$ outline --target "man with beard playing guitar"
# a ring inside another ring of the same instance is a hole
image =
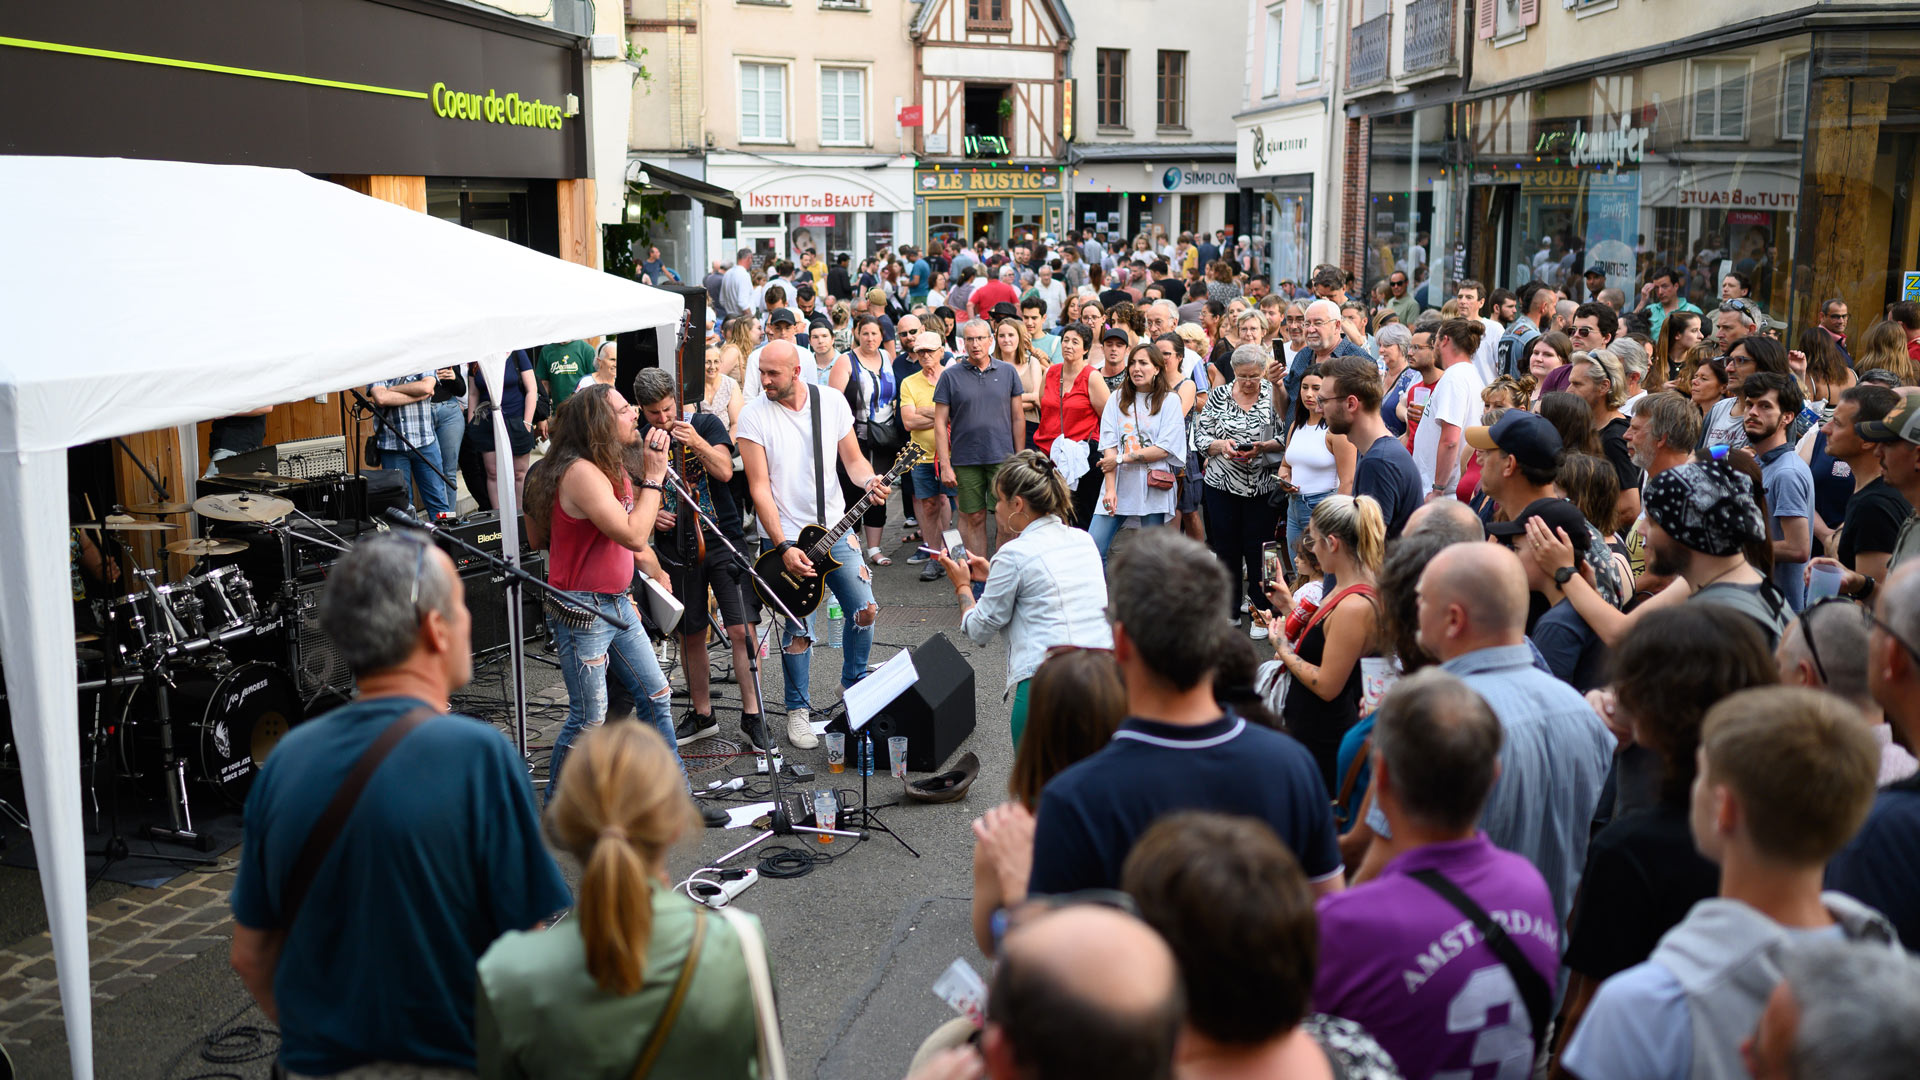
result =
[[[739,416],[736,439],[766,551],[779,551],[788,574],[812,578],[817,572],[810,558],[793,543],[804,526],[818,524],[830,528],[845,513],[845,502],[832,468],[836,453],[851,482],[886,499],[888,491],[861,451],[853,429],[852,412],[843,394],[825,391],[800,379],[801,355],[791,342],[775,341],[763,348],[759,374],[763,395],[750,400]],[[829,552],[841,565],[825,573],[826,584],[849,617],[844,636],[842,690],[866,676],[877,608],[860,552],[847,533],[840,535]],[[782,666],[789,741],[799,749],[811,749],[819,744],[812,730],[809,693],[812,617],[808,614],[805,625],[789,624],[782,629]],[[743,727],[750,743],[758,750],[770,749],[765,732]]]

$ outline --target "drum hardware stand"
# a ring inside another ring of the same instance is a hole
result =
[[[771,783],[773,806],[769,816],[769,827],[757,836],[715,860],[714,865],[722,865],[774,836],[791,836],[803,834],[866,840],[868,834],[864,831],[819,828],[794,825],[786,808],[780,777],[780,769],[772,767],[771,757],[778,752],[778,736],[762,699],[762,728],[770,745],[764,748],[769,754],[768,776]],[[766,584],[754,569],[753,564],[726,535],[720,525],[701,507],[697,498],[669,468],[664,479],[676,491],[684,508],[690,508],[744,567],[748,576],[755,582]],[[748,649],[748,661],[755,687],[761,686],[758,656],[763,641],[755,639]],[[770,588],[762,594],[780,614],[795,625],[801,622]],[[773,619],[769,619],[766,633],[770,638],[774,629]]]
[[[620,630],[629,629],[633,624],[598,609],[583,606],[572,595],[529,573],[503,556],[497,556],[430,522],[415,518],[396,508],[389,507],[383,512],[390,525],[427,532],[433,539],[449,543],[484,562],[492,571],[506,577],[508,602],[517,606],[520,602],[516,586],[531,585],[570,611],[597,617]],[[511,648],[516,747],[522,758],[527,754],[526,705],[524,691],[524,648]]]

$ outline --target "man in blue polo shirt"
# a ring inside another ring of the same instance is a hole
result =
[[[935,440],[939,481],[958,490],[958,527],[968,553],[989,556],[985,516],[995,503],[993,480],[1002,462],[1024,447],[1026,430],[1021,396],[1025,391],[1017,368],[992,356],[992,330],[987,321],[975,318],[960,326],[965,355],[963,362],[952,365],[935,386]]]
[[[1165,529],[1149,529],[1112,560],[1108,570],[1115,654],[1128,690],[1130,716],[1104,749],[1061,772],[1044,789],[1036,822],[1030,892],[1039,895],[1118,886],[1122,865],[1137,838],[1162,817],[1175,811],[1202,810],[1251,817],[1266,823],[1295,854],[1319,894],[1339,891],[1344,883],[1329,800],[1311,753],[1292,738],[1220,710],[1213,700],[1213,670],[1231,626],[1224,617],[1229,591],[1225,570],[1204,545]]]
[[[235,925],[231,963],[263,1012],[281,1028],[280,1064],[295,1075],[324,1076],[372,1065],[395,1075],[475,1069],[476,963],[491,943],[508,929],[529,929],[572,903],[564,878],[543,844],[524,765],[492,725],[439,710],[471,677],[471,624],[460,579],[449,557],[421,538],[396,535],[361,542],[334,565],[320,603],[319,622],[357,679],[356,701],[295,728],[261,769],[246,803],[241,860],[231,899]],[[393,724],[410,722],[417,711],[430,717],[403,732],[374,770],[298,901],[291,882],[308,836],[360,758]]]

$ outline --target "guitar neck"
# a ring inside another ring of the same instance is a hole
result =
[[[841,520],[822,537],[808,552],[809,559],[816,558],[832,549],[841,537],[858,522],[875,499],[875,493],[870,490],[851,506]],[[918,455],[903,454],[884,476],[883,483],[889,486],[917,462]]]

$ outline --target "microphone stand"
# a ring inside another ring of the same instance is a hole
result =
[[[866,840],[868,833],[864,831],[819,828],[795,825],[787,810],[782,791],[779,769],[774,767],[778,739],[762,699],[762,727],[769,745],[761,748],[766,756],[774,806],[769,816],[769,828],[745,843],[715,860],[714,866],[722,865],[776,835],[787,836],[806,834]],[[689,508],[744,568],[751,579],[762,586],[767,584],[714,518],[707,513],[697,498],[669,467],[664,479],[678,493],[683,510]],[[770,587],[761,589],[761,597],[792,623],[801,622]],[[751,678],[757,688],[761,685],[758,657],[762,642],[757,639],[747,651]],[[773,628],[770,624],[766,632],[770,637]]]
[[[358,404],[366,408],[380,428],[393,435],[402,445],[409,455],[428,465],[442,480],[449,494],[449,506],[456,500],[452,497],[457,491],[456,482],[441,468],[440,464],[431,459],[406,437],[395,424],[383,415],[384,408],[373,403],[361,390],[349,387],[347,391],[355,398]]]
[[[389,507],[382,513],[393,525],[425,531],[438,541],[455,546],[485,563],[491,571],[523,586],[530,585],[544,593],[568,611],[595,616],[621,630],[630,629],[631,623],[617,616],[581,604],[570,594],[527,572],[503,556],[491,553],[432,523],[415,518],[397,508]],[[514,711],[516,746],[523,757],[527,754],[526,707],[524,692],[524,661],[518,649],[514,651]],[[510,596],[518,596],[509,589]]]

